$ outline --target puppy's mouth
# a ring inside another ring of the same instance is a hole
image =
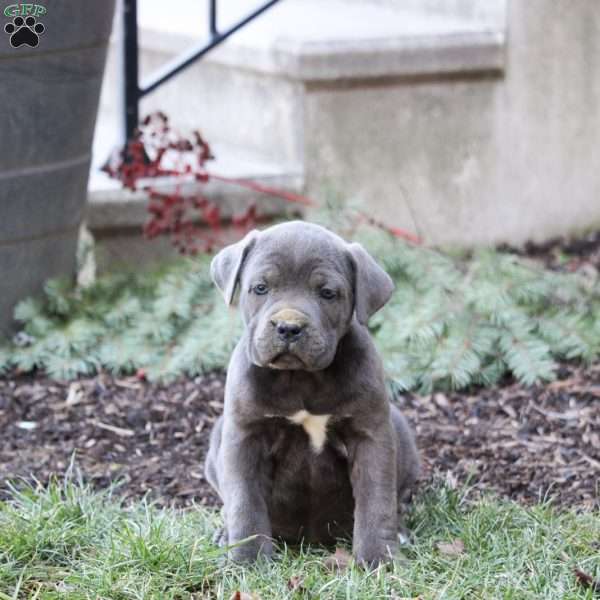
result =
[[[273,369],[285,370],[306,369],[305,363],[297,356],[288,351],[284,351],[276,355],[266,366]]]

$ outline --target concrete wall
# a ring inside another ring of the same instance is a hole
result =
[[[377,81],[361,81],[332,85],[308,84],[305,102],[306,168],[309,194],[318,196],[325,187],[362,202],[387,222],[418,231],[428,243],[465,245],[538,240],[600,224],[600,175],[596,157],[600,134],[600,3],[587,0],[513,0],[509,5],[506,67],[503,75],[442,78],[433,77]]]
[[[508,221],[512,237],[541,239],[568,230],[600,225],[600,174],[597,151],[600,139],[600,2],[586,0],[512,0],[510,7],[507,72],[505,81],[496,91],[497,115],[494,122],[495,147],[498,153],[498,165],[490,192],[498,201],[498,217]]]

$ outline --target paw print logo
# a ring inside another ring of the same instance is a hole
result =
[[[20,16],[16,16],[11,23],[7,23],[4,28],[5,32],[10,35],[10,44],[16,48],[20,46],[25,45],[32,47],[36,47],[39,42],[39,35],[43,34],[45,30],[44,24],[36,21],[34,16],[27,16],[25,19]]]

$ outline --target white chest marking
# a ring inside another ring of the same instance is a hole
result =
[[[293,423],[302,426],[308,435],[312,446],[316,453],[321,452],[325,443],[327,435],[326,428],[331,415],[314,415],[305,410],[301,410],[287,418]]]

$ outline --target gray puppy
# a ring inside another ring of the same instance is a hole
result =
[[[304,222],[288,222],[260,232],[252,231],[243,240],[220,251],[211,263],[211,275],[230,305],[238,287],[245,331],[233,353],[227,375],[224,413],[212,431],[205,475],[224,502],[225,543],[236,546],[229,553],[235,561],[252,561],[260,554],[271,555],[273,536],[289,542],[332,543],[337,538],[353,535],[353,550],[358,562],[373,566],[391,558],[398,544],[398,506],[409,494],[418,474],[419,463],[413,437],[403,416],[389,401],[382,364],[366,328],[367,320],[389,300],[393,290],[392,281],[360,244],[349,243],[322,227]]]

